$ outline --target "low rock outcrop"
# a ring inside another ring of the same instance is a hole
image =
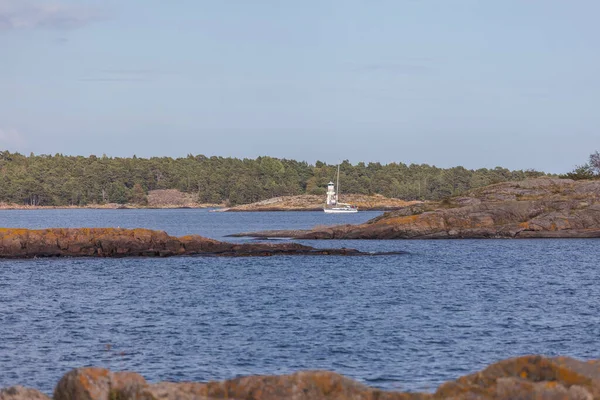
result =
[[[197,196],[189,193],[182,192],[176,189],[158,189],[149,191],[147,197],[147,208],[199,208],[220,207],[224,206],[221,204],[203,204],[197,202]]]
[[[308,239],[414,239],[459,238],[585,238],[600,237],[600,181],[577,181],[562,179],[539,178],[520,182],[508,182],[489,186],[471,191],[464,196],[451,198],[440,202],[433,202],[410,205],[399,210],[386,213],[361,225],[345,225],[315,228],[310,230],[276,231],[255,232],[238,234],[233,236],[288,237]]]
[[[146,229],[96,228],[59,228],[36,230],[5,228],[0,228],[0,258],[69,257],[133,257],[137,256],[160,257],[192,255],[213,256],[257,256],[286,255],[362,255],[366,254],[353,249],[319,249],[294,243],[262,243],[236,244],[217,241],[196,235],[173,237],[162,231],[154,231]]]
[[[218,211],[322,211],[324,206],[325,196],[311,195],[299,195],[297,196],[287,196],[277,197],[253,203],[247,204],[222,209]],[[364,211],[370,210],[379,211],[396,210],[414,204],[421,203],[417,201],[406,201],[398,199],[388,198],[381,195],[370,195],[348,194],[343,196],[343,201],[353,205]]]
[[[100,368],[81,368],[70,371],[56,385],[53,396],[54,400],[212,400],[220,399],[269,400],[285,399],[290,400],[434,400],[443,399],[466,400],[471,399],[488,400],[526,400],[553,399],[587,400],[600,399],[600,360],[582,361],[566,357],[525,356],[505,360],[491,365],[481,371],[441,385],[434,393],[409,393],[385,391],[369,387],[336,373],[324,371],[307,371],[281,376],[248,376],[220,382],[197,383],[191,382],[176,383],[166,382],[151,384],[138,374],[131,372],[113,372]],[[15,386],[0,391],[0,400],[49,400],[50,398],[36,390]]]
[[[37,390],[23,387],[21,386],[14,386],[4,389],[0,389],[0,400],[50,400],[50,398]]]

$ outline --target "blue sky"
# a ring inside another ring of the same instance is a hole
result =
[[[340,160],[421,163],[443,166],[530,168],[562,173],[585,161],[590,153],[600,149],[600,54],[598,50],[600,2],[551,0],[540,2],[517,0],[489,1],[437,0],[315,0],[293,1],[271,0],[172,1],[152,0],[0,0],[0,148],[23,152],[123,156],[184,156],[188,153],[252,158],[261,155],[336,163]]]

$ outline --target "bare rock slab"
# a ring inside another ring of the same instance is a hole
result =
[[[440,202],[432,202],[410,205],[399,210],[388,212],[361,225],[340,225],[303,230],[284,230],[240,233],[232,236],[270,237],[286,237],[302,239],[444,239],[467,238],[600,238],[600,181],[575,181],[567,179],[538,178],[519,182],[506,182],[474,190],[461,197],[450,198]]]
[[[303,255],[371,255],[352,249],[320,249],[293,243],[257,243],[237,244],[222,242],[196,235],[173,237],[164,232],[145,229],[97,228],[58,228],[35,230],[7,228],[0,228],[0,258],[72,257],[159,257],[182,256],[246,256]]]

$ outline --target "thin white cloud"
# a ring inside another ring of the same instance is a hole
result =
[[[80,81],[85,82],[148,82],[151,80],[149,79],[142,78],[138,78],[132,77],[134,78],[84,78],[80,79]]]
[[[175,72],[167,72],[157,69],[147,68],[145,69],[106,69],[94,72],[90,75],[79,79],[79,81],[88,82],[150,82],[165,76],[179,75]]]
[[[0,31],[27,29],[70,29],[83,26],[103,18],[104,17],[100,11],[92,8],[70,4],[65,2],[41,0],[0,0]]]
[[[384,63],[379,64],[372,64],[364,66],[361,70],[367,72],[379,72],[399,74],[405,74],[409,75],[416,74],[421,74],[430,72],[432,70],[427,65],[419,64],[404,64]]]
[[[25,146],[26,142],[25,138],[20,132],[15,129],[6,129],[0,128],[0,148],[5,149],[9,148],[14,149],[20,149]]]

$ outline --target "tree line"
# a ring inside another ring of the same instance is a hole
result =
[[[580,165],[576,166],[574,170],[566,174],[559,176],[562,178],[567,178],[576,180],[591,179],[600,179],[600,153],[597,151],[590,155],[587,163]]]
[[[145,203],[148,191],[158,189],[174,189],[193,194],[199,203],[215,203],[244,204],[278,196],[308,194],[325,195],[327,182],[335,179],[337,166],[318,161],[314,165],[301,161],[264,157],[245,159],[189,155],[183,158],[158,157],[146,158],[123,158],[102,156],[28,155],[3,151],[0,155],[0,202],[32,205],[55,206],[113,203]],[[500,182],[543,176],[543,172],[532,170],[511,170],[499,167],[492,169],[440,168],[426,164],[382,163],[375,162],[351,164],[348,160],[340,164],[341,193],[376,194],[408,200],[437,200],[462,193],[470,189]]]

